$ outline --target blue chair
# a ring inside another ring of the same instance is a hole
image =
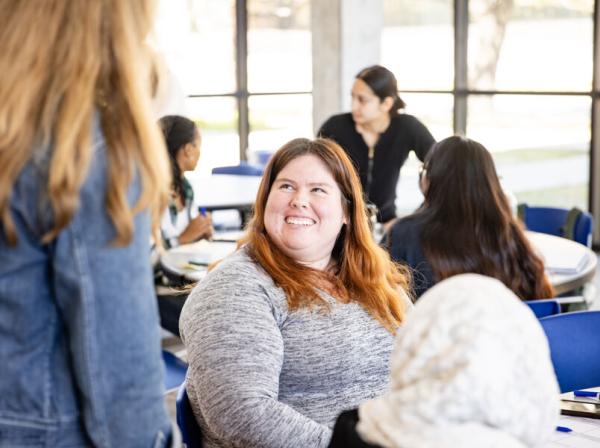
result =
[[[186,363],[169,351],[162,350],[162,355],[165,368],[165,389],[168,390],[178,387],[184,382],[188,366]]]
[[[212,169],[212,174],[228,174],[232,175],[253,176],[262,176],[264,170],[264,166],[249,163],[242,161],[239,165],[231,166],[226,166],[216,167]]]
[[[548,339],[552,360],[559,384],[561,392],[565,392],[599,386],[600,382],[600,311],[585,311],[581,312],[565,313],[539,319]]]
[[[254,153],[256,158],[256,162],[260,165],[262,166],[266,166],[272,156],[273,156],[274,152],[269,150],[263,150],[259,151],[255,151]]]
[[[186,383],[184,382],[179,388],[176,400],[176,413],[177,423],[182,435],[183,442],[187,447],[194,448],[198,448],[202,447],[202,437],[201,430],[194,416],[189,400],[186,389]]]
[[[593,218],[591,214],[580,210],[576,208],[570,209],[546,207],[531,207],[526,204],[520,204],[518,209],[520,217],[528,230],[564,237],[578,242],[591,248],[593,225]],[[569,223],[570,219],[574,221]]]
[[[551,299],[546,299],[542,300],[534,300],[524,301],[525,304],[529,306],[534,313],[537,318],[541,318],[553,315],[560,314],[561,310],[560,304],[557,300]]]

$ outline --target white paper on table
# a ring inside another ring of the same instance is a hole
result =
[[[549,442],[544,445],[544,448],[563,448],[567,447],[574,448],[596,448],[600,447],[600,419],[596,419],[568,416],[561,416],[557,425],[570,428],[573,431],[568,433],[555,431]]]
[[[205,240],[201,240],[201,241],[191,244],[184,245],[170,250],[171,256],[172,258],[177,260],[179,264],[186,264],[192,262],[201,265],[207,265],[225,258],[236,250],[236,243],[230,242],[216,242]]]
[[[554,274],[571,275],[580,273],[587,264],[590,255],[586,247],[568,240],[563,241],[559,238],[533,232],[526,232],[529,239],[537,249],[539,254],[544,261],[545,270],[550,274]]]

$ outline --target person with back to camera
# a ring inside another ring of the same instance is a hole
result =
[[[508,201],[500,185],[491,154],[480,143],[464,137],[453,136],[436,143],[427,156],[420,175],[420,185],[425,197],[423,204],[415,213],[396,222],[382,241],[395,261],[407,264],[413,271],[416,298],[436,282],[457,274],[472,272],[496,278],[501,281],[523,300],[550,298],[554,296],[554,291],[544,271],[543,263],[527,240],[521,225],[513,215]]]
[[[363,448],[367,447],[400,448],[519,448],[544,446],[554,432],[559,418],[559,390],[546,337],[536,317],[509,289],[497,280],[475,274],[463,274],[442,281],[424,294],[408,317],[396,341],[391,360],[391,388],[379,397],[363,403],[355,410],[342,413],[335,424],[330,448]]]
[[[349,159],[334,141],[295,139],[284,145],[269,161],[258,191],[254,214],[239,250],[223,261],[200,282],[185,303],[181,318],[181,330],[190,363],[186,382],[189,397],[207,447],[325,447],[329,442],[332,425],[338,413],[386,390],[393,337],[411,304],[406,293],[408,277],[376,243],[371,235],[360,183]]]
[[[213,232],[211,217],[201,213],[194,199],[194,192],[192,187],[185,177],[183,172],[192,171],[196,168],[200,155],[201,136],[198,127],[193,121],[181,116],[165,116],[158,121],[163,133],[169,156],[172,173],[172,184],[171,195],[168,207],[161,220],[161,232],[164,243],[168,247],[175,247],[181,244],[191,243],[198,240],[211,237]]]
[[[361,70],[356,76],[352,89],[352,112],[331,116],[321,127],[317,135],[334,139],[349,155],[358,171],[363,189],[369,199],[378,209],[377,220],[387,228],[396,217],[396,189],[401,169],[412,149],[421,162],[435,140],[426,127],[414,116],[398,112],[406,106],[398,94],[397,82],[392,72],[382,66],[376,65]]]
[[[168,163],[161,136],[151,112],[150,78],[152,59],[145,42],[153,21],[153,2],[142,0],[107,0],[103,1],[57,0],[32,1],[0,0],[0,64],[3,80],[0,85],[0,268],[0,447],[164,447],[174,437],[165,407],[159,327],[148,248],[152,218],[156,226],[167,198],[169,180]]]

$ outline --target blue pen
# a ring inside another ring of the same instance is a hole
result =
[[[205,207],[201,207],[200,206],[199,211],[202,216],[206,216],[207,211]]]
[[[598,399],[599,397],[599,392],[595,391],[577,390],[576,389],[573,393],[575,397],[583,397],[594,398]]]
[[[557,426],[555,431],[567,433],[572,432],[572,429],[567,427],[561,426]]]

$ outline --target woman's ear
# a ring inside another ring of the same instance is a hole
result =
[[[394,98],[390,97],[392,96],[387,96],[381,103],[381,105],[385,111],[389,113],[394,104]]]
[[[423,195],[426,195],[428,189],[430,184],[428,178],[426,174],[423,175],[419,177],[419,188]]]
[[[190,142],[191,143],[187,143],[183,146],[183,150],[186,157],[191,157],[193,153],[194,148],[192,143]]]

